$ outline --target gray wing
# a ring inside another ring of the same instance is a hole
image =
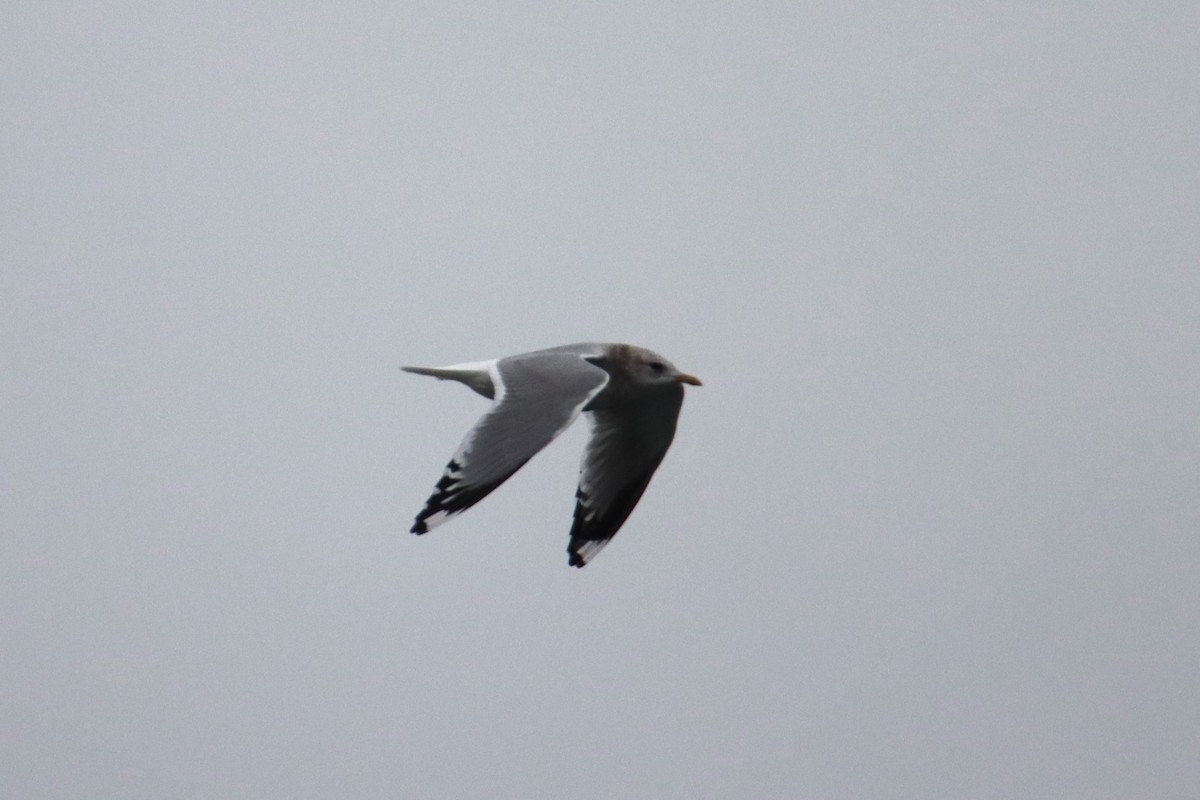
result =
[[[619,530],[638,502],[672,442],[684,393],[682,386],[674,385],[630,405],[587,411],[592,427],[592,435],[585,450],[568,550],[570,566],[584,567]]]
[[[493,378],[495,396],[491,407],[467,434],[443,472],[424,508],[417,516],[411,532],[422,534],[471,507],[499,486],[573,422],[583,407],[608,383],[608,374],[582,357],[588,353],[576,352],[571,348],[556,348],[497,360]]]

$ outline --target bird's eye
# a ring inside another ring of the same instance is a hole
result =
[[[661,373],[665,369],[665,365],[661,362],[658,361],[648,362],[648,367],[653,371],[657,373]]]

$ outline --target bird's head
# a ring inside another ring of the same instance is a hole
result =
[[[630,346],[624,357],[624,366],[627,372],[634,380],[649,384],[686,384],[700,387],[702,383],[697,377],[680,371],[669,361],[653,351]]]

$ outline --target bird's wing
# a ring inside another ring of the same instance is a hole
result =
[[[587,412],[592,432],[584,453],[568,550],[570,566],[582,567],[596,555],[617,532],[635,507],[672,442],[683,397],[683,387],[675,385],[615,408],[595,409]]]
[[[584,359],[585,353],[556,349],[499,359],[489,369],[494,390],[493,404],[468,433],[447,465],[422,511],[417,515],[411,532],[422,534],[471,507],[489,494],[571,424],[584,406],[608,383],[608,373]]]

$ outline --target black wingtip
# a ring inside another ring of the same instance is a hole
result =
[[[423,520],[417,520],[410,530],[410,533],[417,535],[422,535],[428,532],[428,528]]]
[[[569,566],[579,568],[586,566],[587,562],[576,552],[569,552]]]

